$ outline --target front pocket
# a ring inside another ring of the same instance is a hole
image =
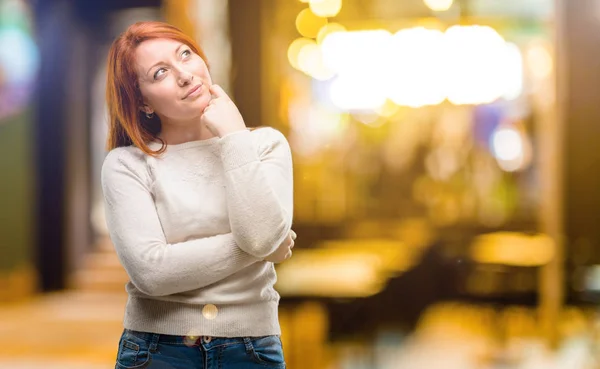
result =
[[[127,338],[123,337],[120,342],[117,357],[117,369],[133,369],[144,368],[149,364],[150,356],[149,351],[146,345],[134,342]]]
[[[251,338],[250,342],[252,350],[252,354],[255,361],[266,366],[277,368],[285,368],[285,363],[282,345],[279,336],[273,335],[257,338]]]

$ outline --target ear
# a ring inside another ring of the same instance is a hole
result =
[[[151,114],[154,113],[154,110],[150,107],[147,105],[145,104],[141,106],[140,105],[139,110],[142,112],[147,114]]]

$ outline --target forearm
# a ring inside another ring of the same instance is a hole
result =
[[[198,289],[219,281],[258,261],[258,259],[245,252],[238,247],[231,233],[205,238],[174,244],[166,244],[158,240],[139,243],[134,246],[136,250],[130,249],[131,245],[116,238],[115,245],[120,258],[132,282],[141,292],[153,296],[160,296]]]
[[[292,223],[292,215],[288,214],[275,194],[264,175],[260,163],[249,163],[244,167],[228,173],[227,184],[228,190],[227,198],[230,223],[234,237],[239,243],[240,248],[252,255],[259,257],[263,257],[273,252],[289,233]]]
[[[250,136],[250,132],[243,132],[224,137],[222,156],[225,170],[225,180],[228,210],[231,228],[234,238],[241,249],[254,256],[262,258],[272,253],[289,233],[292,225],[293,201],[293,188],[291,154],[283,136],[278,142],[271,145],[261,158]]]

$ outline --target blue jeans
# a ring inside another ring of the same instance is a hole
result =
[[[143,368],[158,369],[252,369],[257,368],[266,369],[270,368],[279,369],[285,369],[286,365],[284,359],[282,345],[280,337],[276,335],[256,337],[222,338],[204,336],[200,337],[177,336],[140,332],[125,329],[120,339],[115,369],[139,369]]]

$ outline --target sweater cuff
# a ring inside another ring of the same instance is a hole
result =
[[[260,258],[256,256],[250,254],[240,248],[234,240],[233,247],[229,254],[229,260],[235,265],[243,265],[247,263],[248,259],[252,259],[254,263],[255,262],[261,261],[265,258]]]
[[[248,163],[255,161],[259,161],[258,150],[256,149],[249,130],[245,130],[237,132],[231,133],[221,138],[220,142],[221,148],[221,156],[225,172],[227,171],[238,168]]]

